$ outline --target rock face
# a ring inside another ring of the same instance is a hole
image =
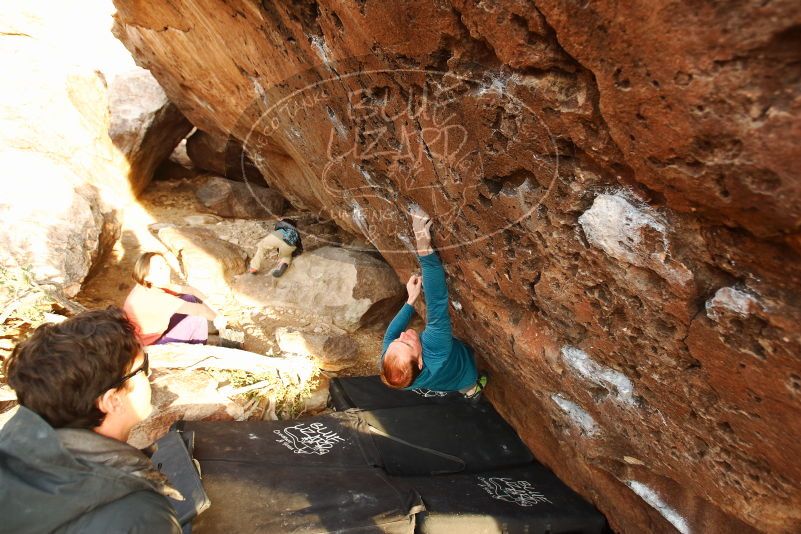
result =
[[[274,190],[262,186],[232,181],[218,176],[214,176],[209,178],[201,188],[196,191],[197,198],[207,211],[223,217],[242,218],[275,218],[280,216],[284,213],[286,202],[282,195]]]
[[[115,76],[109,86],[109,95],[108,102],[110,115],[109,134],[114,144],[126,158],[130,165],[129,179],[133,193],[138,194],[150,183],[156,169],[162,161],[168,158],[176,146],[193,127],[167,98],[159,84],[147,70],[138,69]]]
[[[20,182],[6,189],[0,202],[0,250],[4,251],[0,259],[0,266],[11,269],[20,267],[30,271],[38,283],[61,291],[68,297],[76,296],[84,280],[101,257],[111,249],[120,232],[120,223],[117,217],[117,211],[104,200],[96,187],[85,183],[68,168],[40,154],[20,151],[16,152],[0,152],[0,169],[14,169]]]
[[[240,140],[268,182],[298,207],[317,210],[378,248],[403,279],[415,268],[407,210],[417,203],[433,215],[435,240],[449,276],[455,326],[494,374],[488,396],[525,438],[538,458],[606,513],[614,529],[624,532],[796,532],[801,530],[801,333],[801,180],[799,174],[801,123],[801,13],[794,2],[741,1],[733,5],[633,2],[622,12],[615,3],[543,0],[453,1],[247,3],[236,0],[189,1],[146,8],[132,0],[118,0],[116,34],[159,81],[169,96],[198,128]]]
[[[195,421],[199,420],[222,421],[246,420],[244,407],[221,392],[217,380],[205,373],[191,369],[167,372],[158,370],[154,371],[151,385],[153,410],[152,415],[134,428],[128,442],[137,447],[146,447],[167,433],[171,425],[180,420]]]
[[[0,266],[29,268],[36,280],[73,297],[92,269],[111,248],[120,231],[119,210],[131,197],[127,179],[128,165],[108,136],[109,120],[106,80],[112,77],[117,69],[135,68],[131,55],[108,33],[113,7],[110,2],[90,0],[80,12],[66,5],[41,2],[7,3],[0,6],[0,65],[4,72],[11,73],[0,87],[0,185]],[[74,30],[81,26],[82,39],[74,39]]]
[[[403,301],[405,291],[398,281],[395,273],[383,262],[366,253],[329,246],[299,255],[281,278],[272,277],[268,268],[258,275],[247,274],[236,277],[232,287],[237,292],[240,302],[251,305],[302,309],[311,314],[315,314],[323,320],[351,332],[366,324],[385,318],[398,309]]]

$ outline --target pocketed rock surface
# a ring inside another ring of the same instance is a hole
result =
[[[548,0],[341,2],[250,3],[238,0],[195,0],[146,6],[132,0],[117,0],[117,35],[195,127],[240,141],[267,182],[298,208],[316,211],[380,250],[403,280],[416,268],[407,213],[417,204],[433,215],[435,241],[448,273],[456,332],[473,346],[493,375],[488,397],[519,431],[537,457],[606,514],[615,530],[623,532],[796,532],[801,530],[801,294],[801,180],[799,176],[801,117],[801,11],[793,1],[706,4],[637,2],[626,4]]]

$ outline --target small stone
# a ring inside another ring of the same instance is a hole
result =
[[[207,214],[202,214],[198,215],[192,215],[184,217],[184,222],[192,226],[206,225],[210,224],[214,224],[220,221],[221,219],[213,215]]]

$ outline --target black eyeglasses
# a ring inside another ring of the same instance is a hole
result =
[[[147,353],[143,351],[143,361],[141,365],[135,370],[125,375],[119,380],[115,382],[111,385],[107,387],[105,391],[118,388],[128,380],[133,377],[140,372],[144,372],[145,376],[149,376],[149,361]]]

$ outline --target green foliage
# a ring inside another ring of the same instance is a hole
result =
[[[15,317],[35,326],[43,322],[45,313],[51,311],[54,301],[36,281],[30,267],[24,268],[19,267],[9,268],[0,266],[0,324],[4,323],[9,317]]]
[[[316,374],[307,380],[303,380],[296,375],[273,373],[253,373],[249,371],[236,370],[207,369],[206,371],[220,383],[226,383],[235,389],[263,382],[265,384],[257,389],[253,389],[242,394],[247,399],[270,397],[276,401],[276,411],[282,419],[293,419],[302,414],[304,407],[304,402],[318,386],[320,377]]]

